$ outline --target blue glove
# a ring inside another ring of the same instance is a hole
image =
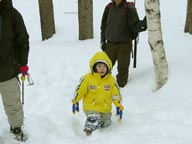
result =
[[[79,112],[79,102],[75,102],[77,103],[73,103],[72,106],[72,110],[73,114],[76,114],[74,113]]]
[[[121,105],[118,107],[116,107],[116,115],[120,116],[119,117],[119,121],[123,120],[122,119],[124,107]]]

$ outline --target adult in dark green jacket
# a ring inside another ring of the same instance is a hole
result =
[[[15,134],[19,140],[23,141],[23,133],[21,128],[23,125],[23,118],[24,120],[22,105],[20,99],[20,93],[21,95],[20,89],[17,77],[20,72],[24,76],[28,74],[28,69],[29,69],[27,65],[28,61],[29,43],[29,37],[25,27],[23,19],[21,15],[12,5],[12,0],[0,0],[0,94],[2,97],[4,107],[6,114],[7,114],[11,132]]]
[[[111,60],[112,61],[112,65],[114,66],[116,61],[118,62],[118,72],[117,76],[116,76],[119,87],[123,87],[127,84],[128,78],[129,69],[130,61],[130,56],[132,48],[132,38],[130,34],[130,29],[131,29],[135,32],[140,32],[146,30],[146,18],[143,19],[145,20],[140,21],[135,7],[133,4],[129,3],[129,4],[124,0],[112,0],[112,2],[108,4],[105,8],[102,19],[101,28],[101,47],[103,51],[105,51]]]

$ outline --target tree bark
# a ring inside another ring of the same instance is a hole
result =
[[[93,37],[93,1],[91,0],[78,0],[78,10],[79,26],[79,40],[92,39]]]
[[[55,27],[54,18],[53,5],[52,0],[39,0],[39,8],[40,16],[41,26],[42,40],[48,39],[53,36],[54,33],[55,35]]]
[[[145,9],[147,18],[148,30],[148,41],[151,49],[153,60],[154,67],[156,80],[156,90],[160,89],[166,82],[168,78],[168,66],[167,62],[164,48],[163,43],[162,31],[161,27],[160,14],[160,9],[159,0],[145,0]]]
[[[185,26],[184,32],[187,33],[188,33],[192,34],[192,0],[187,0],[187,12]]]

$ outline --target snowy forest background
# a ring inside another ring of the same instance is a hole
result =
[[[137,61],[137,68],[133,69],[130,65],[130,77],[128,85],[121,90],[125,108],[122,122],[118,123],[114,107],[113,111],[112,124],[109,128],[95,131],[90,137],[85,136],[83,129],[85,117],[80,104],[80,112],[74,115],[71,110],[71,100],[73,96],[75,88],[78,83],[80,77],[89,71],[89,61],[95,52],[100,51],[100,26],[102,14],[105,6],[110,0],[95,0],[93,4],[94,12],[94,38],[82,41],[78,41],[78,27],[77,0],[53,0],[56,30],[56,34],[51,39],[44,41],[41,40],[41,36],[39,12],[38,2],[33,0],[13,0],[13,4],[22,14],[28,31],[30,36],[29,72],[35,83],[33,86],[27,86],[27,80],[25,84],[25,102],[24,107],[25,121],[24,130],[28,135],[28,140],[24,143],[29,144],[86,144],[90,143],[95,144],[109,144],[113,143],[130,144],[191,144],[192,139],[191,135],[192,131],[192,99],[191,95],[192,83],[191,75],[192,71],[192,64],[190,63],[192,55],[192,36],[184,33],[184,27],[186,15],[186,1],[161,0],[160,4],[162,29],[164,44],[169,70],[168,82],[159,90],[155,93],[155,82],[152,58],[148,40],[147,32],[140,33],[139,39]],[[21,143],[14,140],[14,136],[10,134],[6,116],[3,108],[2,101],[0,101],[0,144],[14,144]],[[145,16],[144,5],[144,1],[137,1],[137,9],[141,19]],[[115,76],[117,72],[115,64],[112,74]]]

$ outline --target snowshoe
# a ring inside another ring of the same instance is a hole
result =
[[[24,134],[21,128],[22,127],[18,127],[14,128],[10,127],[10,132],[14,134],[15,135],[15,139],[18,141],[21,141],[22,142],[27,140],[27,136],[25,135]]]

